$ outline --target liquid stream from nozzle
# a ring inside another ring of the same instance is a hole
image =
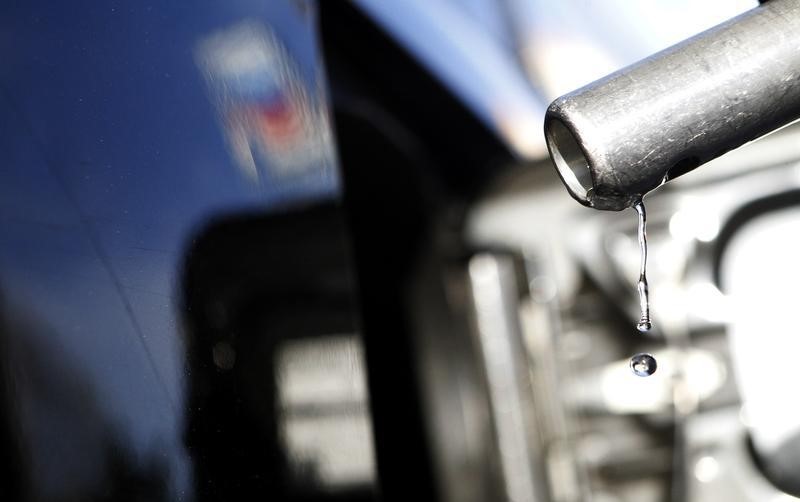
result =
[[[640,198],[633,206],[638,215],[638,239],[640,250],[640,271],[637,286],[640,308],[640,319],[637,325],[637,330],[643,333],[649,331],[652,326],[650,318],[648,282],[646,274],[647,260],[646,212],[645,206]]]
[[[646,215],[645,207],[643,202],[640,198],[633,206],[638,216],[638,240],[640,248],[640,272],[637,287],[639,297],[640,311],[640,319],[636,326],[638,331],[642,333],[648,332],[652,327],[650,316],[648,283],[646,274],[647,256]],[[636,354],[631,359],[630,366],[633,372],[638,376],[646,377],[651,375],[655,372],[657,365],[655,358],[649,354]]]

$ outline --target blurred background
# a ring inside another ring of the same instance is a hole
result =
[[[542,129],[545,108],[557,97],[758,5],[755,0],[563,0],[555,3],[536,0],[229,0],[223,3],[35,2],[0,5],[0,441],[10,465],[0,475],[3,500],[38,501],[123,500],[452,501],[577,502],[678,501],[788,502],[800,495],[800,405],[793,366],[800,342],[792,316],[800,273],[800,128],[790,125],[648,194],[649,274],[654,330],[638,334],[636,213],[585,209],[568,196],[547,156]],[[657,357],[659,371],[646,379],[632,375],[627,359],[640,351]]]

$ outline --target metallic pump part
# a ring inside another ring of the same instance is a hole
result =
[[[800,0],[771,0],[743,14],[641,61],[555,100],[548,109],[545,120],[545,135],[552,159],[570,194],[582,204],[598,209],[619,210],[629,207],[640,197],[661,184],[800,117]]]

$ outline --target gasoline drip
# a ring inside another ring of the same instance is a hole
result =
[[[636,326],[637,330],[641,333],[647,333],[652,327],[650,316],[649,293],[646,271],[647,259],[646,210],[643,202],[640,198],[633,206],[638,216],[638,239],[640,250],[640,271],[637,286],[640,308],[640,318]],[[630,367],[634,374],[643,377],[650,376],[656,371],[657,365],[656,359],[650,354],[645,353],[641,353],[633,356],[630,361]]]

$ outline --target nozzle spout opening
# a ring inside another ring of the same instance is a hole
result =
[[[560,119],[552,118],[546,122],[545,131],[545,136],[549,151],[559,174],[571,195],[582,204],[589,206],[589,192],[593,187],[593,181],[588,161],[577,139],[566,125]]]

